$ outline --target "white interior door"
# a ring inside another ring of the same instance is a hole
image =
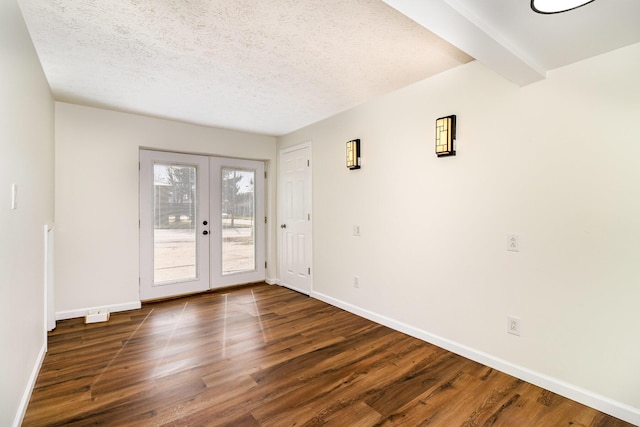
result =
[[[209,250],[210,246],[209,223],[209,157],[147,150],[140,150],[140,245],[141,249],[140,262],[140,300],[157,299],[177,295],[207,290],[210,286]]]
[[[212,225],[211,265],[212,269],[211,287],[215,288],[265,280],[265,247],[265,191],[264,162],[258,161],[214,157],[210,159],[211,186],[213,193],[211,201]]]
[[[311,144],[307,143],[280,151],[279,197],[280,203],[280,269],[280,284],[287,287],[306,294],[310,293],[312,284],[311,273],[312,254],[311,181]]]

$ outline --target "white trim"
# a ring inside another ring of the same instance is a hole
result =
[[[265,282],[270,285],[275,285],[279,283],[278,279],[274,278],[267,278],[266,277]]]
[[[302,149],[308,148],[312,149],[312,141],[310,140],[305,142],[295,145],[283,148],[280,151],[280,153],[288,153]],[[311,158],[311,154],[310,152],[310,156]]]
[[[359,307],[318,292],[312,291],[309,296],[398,331],[402,332],[467,358],[538,386],[633,424],[640,425],[640,409],[609,398],[558,379],[515,364],[423,330],[396,320]]]
[[[22,397],[12,425],[14,427],[20,427],[22,424],[36,381],[45,357],[47,349],[47,342],[46,337],[37,358]]]
[[[56,328],[55,319],[55,310],[54,297],[55,293],[54,288],[54,249],[55,245],[54,242],[55,238],[54,233],[54,225],[45,224],[44,227],[44,283],[44,310],[45,316],[44,323],[44,334],[45,344],[47,341],[47,331],[50,331]]]
[[[141,301],[134,301],[125,303],[108,305],[99,306],[65,311],[56,312],[56,320],[62,320],[74,318],[84,317],[92,311],[106,310],[111,313],[116,312],[132,310],[139,309],[141,308]]]

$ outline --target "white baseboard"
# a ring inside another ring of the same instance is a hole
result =
[[[310,296],[357,315],[432,344],[477,362],[513,376],[595,409],[633,424],[640,425],[640,409],[614,400],[574,385],[515,364],[423,330],[407,324],[353,305],[321,293],[312,291]]]
[[[278,284],[278,280],[275,278],[267,278],[266,277],[265,282],[270,285]]]
[[[26,387],[24,391],[14,420],[12,426],[15,427],[20,427],[22,424],[36,381],[44,360],[46,354],[47,346],[46,338],[41,348],[31,373]]]
[[[138,301],[131,302],[118,304],[100,306],[94,307],[84,308],[73,310],[64,311],[56,312],[56,320],[62,320],[81,317],[84,317],[91,312],[100,311],[100,310],[104,311],[105,310],[111,313],[115,312],[132,310],[141,308],[141,303],[142,302]]]

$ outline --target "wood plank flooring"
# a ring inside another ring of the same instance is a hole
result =
[[[49,348],[24,420],[23,426],[75,426],[96,425],[119,426],[300,426],[625,426],[631,425],[567,399],[424,342],[284,288],[262,284],[144,305],[141,310],[113,314],[107,323],[84,325],[81,319],[62,320],[49,336]]]

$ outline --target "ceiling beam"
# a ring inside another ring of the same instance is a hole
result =
[[[430,0],[426,1],[404,0],[382,0],[386,3],[445,40],[471,56],[505,78],[520,86],[524,86],[546,78],[546,72],[529,59],[525,59],[526,55],[509,45],[508,41],[498,34],[454,0]]]

